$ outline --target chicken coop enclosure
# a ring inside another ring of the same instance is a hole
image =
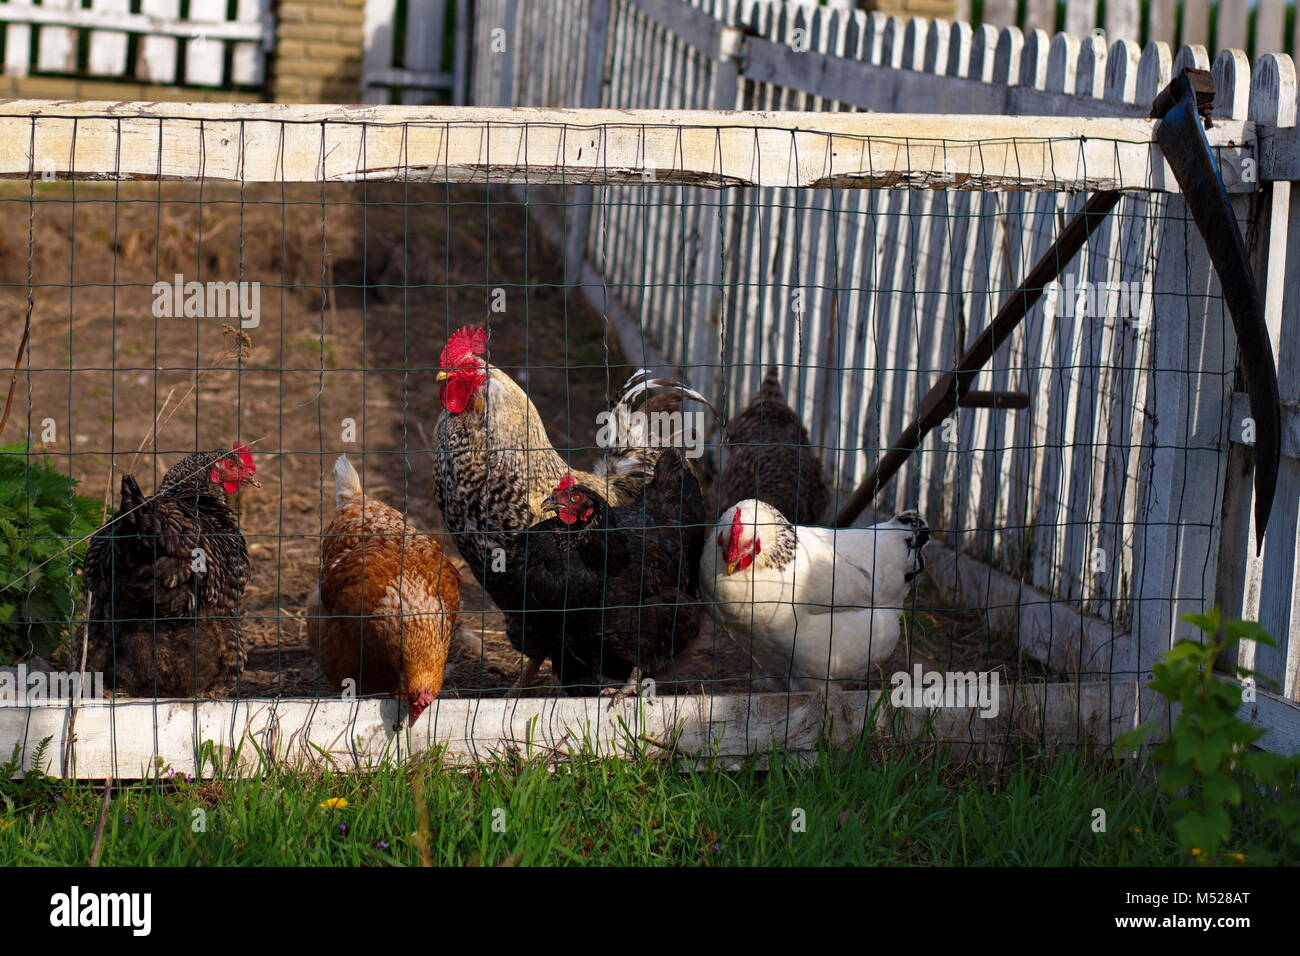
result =
[[[0,663],[43,690],[0,705],[0,743],[67,776],[122,777],[301,761],[348,768],[439,746],[462,762],[504,750],[635,749],[727,761],[776,745],[802,751],[876,727],[990,747],[1051,736],[1097,744],[1161,711],[1142,686],[1154,657],[1192,630],[1178,618],[1216,603],[1269,624],[1281,643],[1248,659],[1281,686],[1247,709],[1277,750],[1300,741],[1294,640],[1296,304],[1287,284],[1296,77],[1287,57],[1219,57],[1207,141],[1259,274],[1284,407],[1278,489],[1262,550],[1255,547],[1252,419],[1229,297],[1163,147],[1150,105],[1183,67],[1210,68],[1203,51],[1071,43],[771,5],[586,0],[556,5],[474,4],[471,49],[489,51],[494,28],[516,39],[503,55],[470,57],[471,107],[0,103],[1,295],[16,359],[2,424],[7,564],[0,585]],[[898,705],[897,684],[932,674],[976,677],[988,698]],[[395,620],[401,664],[390,675],[364,627]],[[792,527],[734,505],[787,496]],[[592,610],[546,646],[551,611]],[[600,548],[577,572],[566,542],[580,531]],[[86,672],[107,684],[68,694],[67,674]],[[910,443],[904,436],[948,396],[953,403]],[[909,443],[917,447],[886,474],[878,466]],[[810,639],[830,663],[799,664]],[[791,54],[791,31],[806,29],[811,47]]]

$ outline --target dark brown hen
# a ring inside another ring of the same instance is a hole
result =
[[[769,503],[795,524],[814,525],[820,522],[829,502],[830,492],[820,461],[812,449],[807,429],[786,399],[776,366],[768,368],[759,391],[751,400],[748,406],[728,423],[724,438],[725,453],[718,501],[723,512],[741,500],[756,499]]]
[[[168,470],[156,494],[146,498],[132,475],[123,475],[118,515],[91,539],[83,571],[88,601],[86,619],[69,651],[73,668],[94,672],[104,672],[108,688],[132,696],[190,697],[231,690],[242,671],[245,658],[239,616],[248,567],[247,546],[226,496],[236,494],[245,482],[258,484],[249,450],[238,446],[233,450],[191,454]]]

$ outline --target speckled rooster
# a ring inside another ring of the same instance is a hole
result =
[[[407,701],[410,723],[414,723],[440,692],[460,601],[460,575],[434,539],[414,531],[403,514],[363,492],[360,477],[345,455],[335,463],[336,512],[321,542],[321,583],[309,598],[306,609],[308,645],[328,679],[340,687],[350,678],[360,694],[390,694]]]
[[[631,502],[650,479],[664,447],[652,447],[636,426],[630,412],[642,397],[655,392],[647,407],[660,412],[678,408],[683,396],[713,408],[703,396],[680,383],[651,378],[648,370],[640,370],[628,380],[611,407],[620,439],[588,473],[570,468],[552,445],[536,407],[514,379],[485,361],[488,333],[483,329],[466,326],[453,334],[441,354],[439,376],[443,409],[434,428],[435,485],[446,528],[475,576],[500,605],[491,580],[513,535],[548,517],[542,504],[567,473],[582,485],[598,492],[613,507]]]

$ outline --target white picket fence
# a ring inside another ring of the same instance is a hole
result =
[[[217,87],[262,85],[264,79],[266,51],[273,45],[274,32],[269,0],[238,0],[234,19],[227,18],[227,0],[191,0],[187,18],[180,19],[180,0],[142,0],[139,13],[131,13],[129,0],[94,0],[88,9],[75,0],[45,0],[40,6],[21,0],[0,0],[0,24],[4,25],[3,73],[13,78],[41,74],[123,80],[155,84]],[[138,37],[133,58],[130,54],[131,37]],[[84,63],[79,51],[85,33]]]
[[[1266,551],[1254,556],[1248,452],[1239,444],[1244,396],[1234,393],[1235,338],[1206,251],[1173,187],[1130,193],[1066,272],[1064,282],[1133,282],[1153,293],[1153,321],[1077,318],[1050,293],[995,356],[976,387],[1028,393],[1027,411],[960,410],[952,443],[934,434],[877,499],[882,512],[919,505],[958,557],[938,571],[959,597],[1019,630],[1023,648],[1062,670],[1141,675],[1158,652],[1191,630],[1177,618],[1214,602],[1265,623],[1284,645],[1279,653],[1262,649],[1254,663],[1295,697],[1300,676],[1296,503],[1300,496],[1295,400],[1300,399],[1300,284],[1285,257],[1287,228],[1300,228],[1300,212],[1289,205],[1289,182],[1269,183],[1273,234],[1255,235],[1254,254],[1269,260],[1266,294],[1289,436]],[[716,190],[613,185],[575,192],[565,240],[574,276],[643,356],[676,366],[733,412],[748,399],[769,360],[785,365],[788,388],[842,489],[853,487],[918,410],[918,400],[981,328],[1086,197],[1076,192]],[[1277,128],[1295,125],[1296,74],[1289,56],[1264,55],[1254,67],[1235,49],[1210,59],[1205,49],[1058,34],[734,0],[565,0],[541,14],[505,0],[484,0],[476,6],[476,43],[500,29],[517,39],[505,52],[476,60],[470,89],[475,103],[588,107],[902,112],[1020,116],[1145,117],[1155,95],[1183,65],[1214,69],[1217,115]],[[1243,223],[1257,186],[1224,166]]]
[[[1183,0],[1180,7],[1178,0],[1149,0],[1144,10],[1141,0],[1029,0],[1022,5],[1016,0],[983,0],[979,19],[972,21],[972,0],[957,0],[957,19],[998,28],[1015,25],[1025,32],[1040,29],[1052,34],[1060,24],[1064,31],[1080,38],[1100,27],[1111,40],[1124,39],[1136,42],[1163,42],[1173,47],[1201,44],[1211,51],[1239,49],[1258,57],[1268,53],[1287,53],[1294,56],[1300,39],[1300,23],[1289,34],[1286,30],[1288,8],[1295,6],[1284,0]]]
[[[397,0],[365,0],[365,53],[363,59],[363,101],[373,103],[425,104],[436,102],[439,96],[459,103],[465,101],[459,82],[468,72],[466,37],[462,29],[468,21],[464,13],[471,0],[410,0],[400,9]],[[447,62],[445,39],[449,20],[454,22],[456,31],[451,62]]]

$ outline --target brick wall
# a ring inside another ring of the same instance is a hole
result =
[[[887,15],[908,15],[938,18],[953,19],[957,17],[959,4],[958,0],[863,0],[862,9],[880,12]],[[967,0],[966,9],[969,10],[969,0]]]
[[[363,48],[363,28],[365,0],[284,0],[276,4],[277,36],[267,97],[276,102],[357,102],[360,97],[360,83]]]
[[[6,96],[33,99],[74,99],[114,101],[254,102],[262,101],[264,97],[257,93],[164,86],[123,81],[35,76],[22,77],[4,77],[0,88],[7,89]]]

